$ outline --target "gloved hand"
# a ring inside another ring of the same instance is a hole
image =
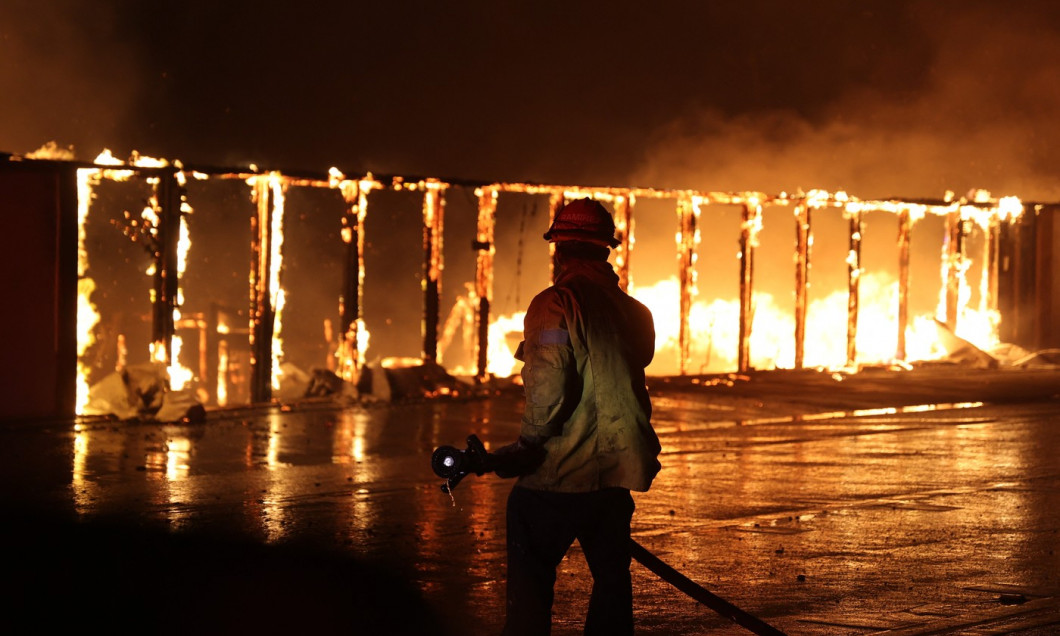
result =
[[[520,436],[516,442],[499,448],[489,454],[486,470],[495,472],[500,478],[511,478],[533,473],[543,461],[545,457],[544,439],[526,436]]]
[[[546,454],[544,447],[545,438],[522,436],[514,443],[499,448],[491,453],[486,451],[483,444],[476,435],[471,434],[467,440],[468,446],[466,450],[461,450],[451,446],[442,446],[435,449],[431,459],[431,464],[435,474],[447,480],[441,487],[443,492],[450,493],[467,474],[483,475],[492,471],[502,478],[511,478],[531,473],[540,465]]]
[[[435,474],[447,480],[441,487],[442,491],[448,493],[465,477],[469,474],[482,475],[493,470],[490,466],[491,462],[491,456],[485,449],[483,443],[473,434],[467,438],[467,450],[461,450],[451,446],[441,446],[435,449],[431,458],[431,465]]]

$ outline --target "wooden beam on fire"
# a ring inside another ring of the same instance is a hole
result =
[[[438,331],[440,310],[441,274],[444,267],[442,251],[444,226],[445,192],[445,185],[436,180],[429,180],[423,184],[424,194],[423,215],[424,283],[424,313],[422,333],[423,337],[423,356],[425,361],[435,363],[438,357]]]
[[[476,191],[478,198],[478,207],[476,239],[472,246],[476,252],[476,267],[475,292],[478,299],[476,318],[476,380],[482,382],[486,380],[488,375],[489,328],[493,293],[493,261],[495,253],[494,235],[498,194],[497,188],[481,188]]]
[[[172,343],[175,330],[174,315],[178,307],[179,276],[178,257],[182,209],[186,193],[173,172],[157,177],[152,186],[154,191],[151,203],[158,218],[156,241],[157,249],[155,253],[154,294],[152,306],[152,342],[163,349],[165,359],[160,361],[167,365],[173,364]]]
[[[690,197],[680,197],[677,202],[678,230],[677,234],[679,295],[679,374],[686,375],[689,361],[691,341],[689,319],[695,287],[696,238],[698,237],[697,223],[699,214],[698,202]]]
[[[272,185],[267,177],[259,177],[253,181],[254,200],[257,204],[256,214],[251,217],[250,315],[251,377],[250,398],[253,403],[269,402],[272,396],[272,358],[275,321],[275,308],[272,303],[271,276],[272,241],[276,238],[272,234],[273,217],[276,213]]]
[[[847,262],[848,270],[848,313],[846,362],[848,367],[854,367],[857,359],[857,349],[856,345],[858,326],[860,290],[862,230],[862,221],[861,210],[848,213],[849,227],[849,249]]]
[[[898,234],[897,238],[898,256],[898,283],[899,287],[898,298],[898,307],[897,344],[895,356],[898,361],[905,361],[907,356],[907,348],[906,335],[908,324],[908,297],[910,273],[910,239],[912,223],[910,209],[903,209],[898,212]]]
[[[740,278],[739,282],[740,304],[740,311],[738,337],[738,371],[743,372],[750,370],[750,338],[754,315],[753,294],[754,258],[758,232],[761,226],[762,206],[759,200],[753,197],[743,203],[740,244]]]
[[[992,216],[986,229],[983,262],[985,263],[986,293],[985,308],[991,312],[997,312],[999,308],[998,296],[1000,253],[1000,233],[1001,219],[997,216]]]
[[[943,264],[945,291],[945,324],[951,331],[956,330],[957,326],[960,304],[960,292],[962,283],[965,235],[962,214],[958,208],[949,212],[946,216],[946,234],[944,244]]]
[[[795,269],[795,346],[794,369],[803,369],[805,350],[805,333],[811,245],[811,207],[804,203],[797,203],[794,208],[796,240]]]
[[[338,375],[348,382],[355,382],[363,363],[359,354],[359,331],[362,308],[364,269],[364,222],[367,204],[367,192],[360,181],[344,183],[341,187],[346,206],[342,221],[341,235],[345,244],[342,293],[340,297],[340,330],[339,359],[337,363]]]

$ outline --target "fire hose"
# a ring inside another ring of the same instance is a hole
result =
[[[760,636],[786,636],[783,632],[709,591],[660,559],[631,538],[631,557],[649,570],[688,596],[735,623]],[[443,492],[450,493],[465,476],[473,473],[480,476],[494,470],[490,455],[476,435],[470,435],[467,440],[467,450],[461,450],[451,446],[441,446],[434,451],[431,462],[435,474],[447,480],[440,486]]]
[[[664,562],[631,538],[631,554],[633,558],[665,581],[695,600],[752,632],[761,636],[785,636],[783,632],[707,590]]]

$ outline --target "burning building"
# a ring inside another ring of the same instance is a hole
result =
[[[654,310],[658,353],[648,375],[691,375],[802,368],[853,371],[872,366],[903,367],[971,350],[983,359],[1016,361],[1060,344],[1060,292],[1052,274],[1060,231],[1055,220],[1058,204],[1029,202],[979,191],[932,200],[862,200],[843,192],[762,193],[515,183],[478,183],[425,177],[296,173],[196,166],[135,156],[124,162],[105,153],[90,163],[33,155],[0,157],[0,204],[4,213],[7,376],[4,418],[67,417],[92,411],[90,391],[114,375],[145,368],[159,370],[167,392],[182,392],[211,407],[252,404],[303,397],[316,376],[357,383],[368,367],[426,364],[478,383],[517,372],[513,353],[520,336],[522,307],[551,280],[547,246],[539,234],[563,202],[588,195],[613,210],[621,243],[612,256],[623,287]]]

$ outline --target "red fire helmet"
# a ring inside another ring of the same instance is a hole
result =
[[[580,240],[614,248],[621,242],[615,238],[615,226],[612,216],[602,204],[590,198],[582,198],[568,203],[557,212],[551,226],[543,236],[548,241]]]

